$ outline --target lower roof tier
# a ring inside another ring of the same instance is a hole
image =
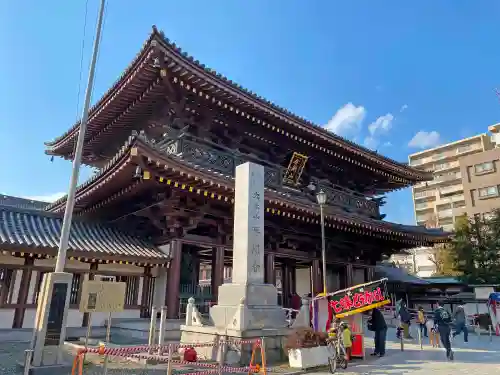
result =
[[[132,136],[114,158],[98,173],[86,182],[78,187],[76,194],[75,213],[82,216],[104,217],[108,220],[115,221],[130,215],[146,215],[156,226],[167,225],[164,221],[160,223],[147,212],[148,204],[146,197],[161,195],[166,199],[177,197],[176,209],[185,212],[200,212],[200,207],[188,207],[180,198],[179,192],[199,197],[203,201],[212,201],[227,208],[230,213],[234,199],[234,175],[212,171],[212,169],[188,162],[176,153],[166,153],[163,145],[151,142],[140,135]],[[341,207],[326,204],[325,209],[325,217],[326,227],[354,234],[369,234],[376,237],[402,243],[403,247],[426,246],[449,241],[449,234],[438,229],[427,229],[423,227],[403,225],[374,219],[358,213],[348,212]],[[312,224],[319,224],[320,216],[319,206],[312,201],[303,193],[290,190],[279,190],[270,185],[265,186],[265,209],[267,214]],[[65,207],[66,196],[46,207],[48,211],[62,213]],[[138,200],[144,200],[142,208],[135,210],[132,206]],[[159,205],[158,201],[150,199],[151,206]],[[196,227],[195,220],[190,219],[189,225]],[[173,202],[161,204],[173,206]],[[212,214],[207,211],[207,217]],[[120,210],[116,205],[118,201]]]
[[[111,226],[97,223],[74,219],[71,226],[69,240],[68,257],[73,257],[84,261],[104,263],[118,263],[144,265],[155,265],[168,266],[169,256],[144,239],[125,233]],[[59,215],[37,210],[30,210],[4,206],[0,206],[0,249],[5,252],[20,256],[35,255],[39,257],[56,257],[62,228],[62,219]]]

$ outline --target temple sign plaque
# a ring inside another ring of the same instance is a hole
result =
[[[283,178],[283,183],[290,185],[297,185],[299,182],[305,166],[308,159],[308,157],[299,153],[294,152],[290,160],[288,167],[285,172]]]
[[[126,290],[126,283],[122,282],[112,282],[89,280],[83,282],[81,298],[79,308],[80,312],[99,312],[112,313],[124,311],[125,294]]]

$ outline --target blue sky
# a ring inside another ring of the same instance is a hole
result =
[[[487,131],[487,126],[500,121],[500,105],[492,90],[500,85],[500,2],[494,0],[386,1],[381,2],[316,0],[189,1],[157,0],[142,1],[108,0],[93,101],[97,100],[111,85],[135,55],[155,23],[170,38],[196,58],[235,81],[286,108],[332,130],[375,148],[380,152],[401,161],[407,161],[407,155],[424,147]],[[43,142],[58,136],[74,123],[81,108],[99,0],[89,0],[80,99],[78,104],[78,91],[85,8],[85,0],[0,0],[0,156],[3,177],[0,181],[0,192],[25,197],[51,196],[67,190],[71,166],[70,162],[58,159],[53,162],[45,155]],[[389,195],[385,210],[390,221],[414,223],[409,189]],[[86,179],[90,171],[84,171],[80,179]]]

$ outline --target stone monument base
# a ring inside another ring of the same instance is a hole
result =
[[[291,331],[289,328],[267,329],[252,329],[243,331],[209,326],[191,326],[181,325],[181,344],[204,343],[210,343],[214,346],[200,347],[195,348],[199,358],[208,360],[219,361],[223,358],[225,363],[229,365],[235,365],[248,366],[250,362],[254,339],[255,340],[263,338],[267,364],[279,362],[285,359],[287,355],[284,351],[284,346],[286,338]],[[217,345],[222,339],[229,343],[225,345]],[[251,340],[253,343],[239,343],[243,340]],[[256,358],[257,364],[261,361],[259,352]]]
[[[281,306],[277,305],[277,290],[275,286],[271,284],[242,284],[228,283],[220,286],[218,290],[218,304],[210,308],[210,325],[217,327],[222,327],[233,330],[246,332],[247,331],[264,329],[269,328],[278,329],[286,327],[285,314]]]

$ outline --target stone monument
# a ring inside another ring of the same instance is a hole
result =
[[[63,353],[63,347],[66,335],[66,322],[70,296],[70,291],[73,274],[62,272],[53,272],[44,275],[40,290],[39,301],[37,308],[32,340],[30,346],[32,350],[32,358],[29,362],[28,374],[41,374],[39,375],[52,374],[58,371],[70,371],[71,367],[71,363],[64,360]],[[26,361],[21,365],[26,366]]]
[[[286,326],[286,320],[284,310],[277,304],[277,290],[273,284],[264,284],[264,166],[248,162],[236,167],[233,249],[233,273],[232,282],[219,286],[218,303],[210,309],[210,322],[204,325],[194,324],[186,319],[186,325],[181,326],[181,341],[185,343],[214,340],[214,336],[220,337],[225,336],[239,339],[266,338],[266,353],[269,360],[277,359],[281,354],[282,338],[290,332]],[[233,352],[237,352],[238,360],[243,363],[248,362],[251,346],[234,348]],[[228,362],[236,362],[228,358]]]

